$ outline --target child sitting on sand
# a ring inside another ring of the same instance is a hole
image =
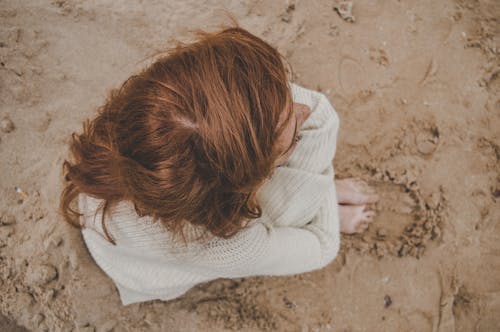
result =
[[[323,268],[335,258],[339,249],[339,233],[363,232],[376,214],[367,207],[377,199],[373,193],[365,193],[367,184],[357,179],[334,180],[333,158],[335,154],[339,122],[336,112],[324,95],[289,82],[282,56],[266,42],[235,25],[215,33],[199,32],[197,42],[178,45],[147,68],[126,80],[119,89],[112,91],[94,119],[85,122],[82,135],[73,134],[71,144],[72,162],[64,161],[63,168],[67,182],[61,197],[61,210],[65,219],[82,230],[84,240],[94,260],[116,284],[123,304],[159,299],[166,300],[178,297],[197,284],[218,278],[232,278],[260,275],[291,275]],[[78,211],[70,207],[74,201],[78,204]]]

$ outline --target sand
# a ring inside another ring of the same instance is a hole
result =
[[[15,330],[15,324],[33,331],[232,331],[278,330],[283,331],[498,331],[500,326],[500,99],[499,35],[500,3],[495,0],[469,1],[358,0],[352,4],[332,1],[81,1],[26,1],[4,0],[0,9],[0,157],[0,295],[0,328]],[[114,285],[91,259],[78,231],[65,224],[56,209],[62,185],[61,164],[67,156],[68,138],[73,131],[81,131],[81,122],[94,114],[107,92],[147,63],[150,56],[168,46],[172,38],[185,38],[189,28],[215,28],[222,19],[218,9],[225,8],[233,12],[243,26],[278,47],[288,58],[296,73],[295,81],[303,86],[324,91],[338,112],[341,121],[338,151],[335,161],[336,176],[340,178],[355,176],[365,179],[379,191],[378,217],[365,235],[343,236],[341,253],[333,263],[320,271],[288,277],[261,277],[214,281],[199,285],[180,298],[169,302],[156,301],[122,307]]]

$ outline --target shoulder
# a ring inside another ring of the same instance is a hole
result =
[[[307,105],[311,110],[311,115],[302,127],[305,130],[321,129],[323,130],[328,129],[332,131],[338,131],[340,121],[337,113],[327,96],[320,92],[305,88],[293,82],[289,82],[293,101],[299,103]]]
[[[311,114],[301,127],[300,132],[302,138],[287,162],[286,166],[292,168],[310,172],[322,174],[332,163],[335,155],[339,128],[339,118],[337,113],[334,108],[325,95],[319,92],[304,88],[294,83],[289,82],[294,102],[302,103],[310,107]]]

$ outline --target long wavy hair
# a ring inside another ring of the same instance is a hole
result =
[[[233,236],[251,220],[260,217],[262,212],[256,198],[256,192],[273,171],[275,161],[281,152],[277,145],[277,140],[292,115],[291,93],[288,84],[291,68],[288,62],[274,47],[234,23],[215,32],[194,30],[196,38],[191,44],[178,42],[146,68],[130,77],[117,89],[111,90],[104,104],[98,108],[96,118],[83,122],[83,134],[71,134],[70,147],[72,161],[65,160],[63,164],[64,188],[61,195],[60,210],[65,220],[78,228],[85,227],[79,218],[83,215],[71,206],[81,193],[102,200],[102,226],[109,241],[115,244],[105,225],[106,210],[114,203],[130,200],[139,216],[150,216],[159,221],[174,235],[182,234],[187,223],[201,227],[211,235],[226,238]],[[278,122],[282,112],[288,112],[285,121]]]

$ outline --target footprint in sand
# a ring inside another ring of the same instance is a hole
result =
[[[445,205],[445,201],[440,191],[425,196],[421,194],[418,184],[415,183],[414,176],[410,175],[405,171],[371,169],[373,180],[372,185],[376,190],[380,198],[375,207],[377,214],[373,223],[364,234],[346,237],[345,248],[349,248],[381,258],[388,254],[401,257],[408,256],[419,258],[423,255],[430,241],[438,241],[441,237],[441,227]]]
[[[369,246],[369,252],[375,256],[382,257],[388,254],[397,255],[402,245],[400,242],[401,235],[405,233],[405,228],[414,222],[414,214],[418,209],[418,205],[412,195],[404,190],[403,186],[382,182],[375,185],[377,191],[380,197],[380,199],[376,206],[377,214],[375,221],[368,231],[363,235],[361,240]]]
[[[439,128],[437,126],[433,121],[425,120],[427,121],[419,121],[415,120],[402,128],[399,137],[399,142],[394,152],[400,155],[407,155],[418,156],[427,159],[431,157],[438,147],[441,140]]]
[[[436,150],[439,143],[439,132],[437,128],[433,127],[434,128],[430,128],[420,131],[416,136],[416,145],[419,152],[424,155],[430,155]]]
[[[367,88],[366,74],[364,69],[360,63],[352,57],[348,56],[344,56],[340,59],[339,66],[339,83],[341,87],[344,92],[350,95]]]

